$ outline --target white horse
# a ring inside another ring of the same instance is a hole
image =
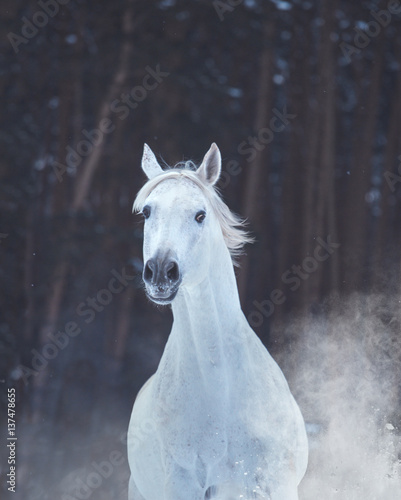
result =
[[[298,500],[297,487],[305,472],[308,452],[306,432],[302,416],[282,372],[247,322],[240,306],[232,260],[250,238],[242,228],[243,222],[228,209],[213,187],[221,173],[221,157],[217,146],[213,144],[197,170],[191,162],[163,171],[149,147],[145,145],[141,166],[149,179],[138,194],[133,207],[145,217],[143,278],[148,298],[159,304],[171,304],[174,318],[172,329],[157,371],[142,388],[134,404],[128,434],[128,454],[131,473],[129,488],[129,500],[199,500],[212,499],[235,500],[239,499]]]

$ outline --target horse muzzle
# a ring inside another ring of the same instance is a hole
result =
[[[143,280],[145,284],[147,296],[148,296],[150,300],[159,304],[168,304],[174,299],[178,291],[181,281],[181,276],[179,267],[177,261],[168,253],[161,255],[157,255],[153,258],[150,258],[145,264],[143,272]]]

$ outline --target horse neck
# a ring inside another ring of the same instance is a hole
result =
[[[208,276],[198,286],[183,288],[173,302],[173,311],[174,321],[171,336],[171,341],[174,345],[174,350],[182,369],[188,368],[189,372],[195,377],[200,377],[210,385],[210,378],[214,376],[219,378],[228,376],[231,368],[239,363],[237,359],[241,354],[241,339],[246,329],[246,321],[241,309],[233,266],[229,252],[223,240],[213,247],[213,257]]]

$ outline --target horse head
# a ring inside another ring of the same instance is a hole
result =
[[[213,199],[215,195],[214,185],[218,180],[221,169],[221,157],[217,144],[213,144],[196,170],[191,161],[172,169],[163,170],[149,147],[145,144],[142,162],[142,168],[149,179],[138,195],[134,207],[144,216],[144,260],[143,279],[148,297],[153,301],[160,304],[170,303],[175,297],[180,287],[197,285],[204,277],[209,265],[214,243],[221,233],[221,229],[213,208]]]

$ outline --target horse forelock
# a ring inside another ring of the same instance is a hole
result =
[[[185,162],[181,162],[174,167],[164,170],[162,174],[156,176],[148,180],[138,193],[133,205],[133,212],[140,212],[145,204],[146,200],[153,190],[161,183],[169,179],[187,179],[196,185],[201,191],[209,202],[220,225],[224,239],[233,261],[233,265],[238,265],[237,259],[243,252],[243,248],[245,244],[255,241],[245,229],[246,221],[231,211],[221,198],[217,190],[214,186],[206,185],[196,174],[196,165],[191,161]]]

